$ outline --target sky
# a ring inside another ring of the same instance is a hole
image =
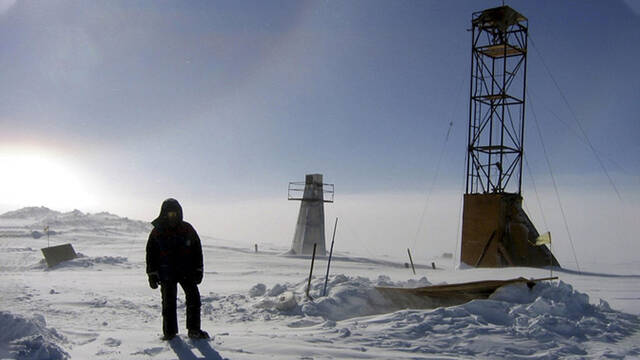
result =
[[[126,1],[93,2],[60,0],[41,2],[0,0],[0,212],[27,206],[45,206],[58,210],[107,211],[145,221],[153,220],[163,199],[173,196],[183,204],[185,216],[201,233],[246,244],[288,244],[292,240],[299,202],[287,201],[287,184],[311,173],[323,173],[325,182],[335,184],[335,202],[326,205],[327,227],[339,216],[338,249],[364,255],[396,255],[411,247],[419,258],[457,251],[468,119],[472,12],[502,5],[502,1]],[[523,175],[525,206],[540,231],[553,231],[558,259],[575,267],[571,243],[582,261],[598,261],[601,257],[630,259],[629,249],[640,250],[635,229],[640,208],[640,71],[636,65],[640,52],[640,0],[610,1],[505,1],[529,19],[530,45],[528,58],[525,151],[528,164]]]

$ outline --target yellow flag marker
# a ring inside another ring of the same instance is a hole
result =
[[[546,232],[538,237],[536,240],[535,245],[538,246],[539,246],[552,243],[551,242],[551,237],[550,232]]]

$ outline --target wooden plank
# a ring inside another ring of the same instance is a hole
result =
[[[521,277],[507,280],[488,280],[471,282],[454,284],[439,285],[416,288],[377,287],[375,289],[385,292],[389,292],[409,294],[432,297],[453,297],[476,298],[486,298],[499,288],[506,285],[521,283],[534,284],[541,281],[554,280],[558,277],[551,277],[535,279],[528,279]]]
[[[498,44],[496,45],[492,45],[484,47],[478,49],[478,51],[487,56],[494,58],[499,58],[504,57],[506,52],[506,56],[524,55],[525,52],[524,49],[518,48],[510,45],[504,44]]]
[[[496,233],[496,230],[494,230],[491,235],[484,247],[482,252],[479,257],[474,266],[477,267],[478,267],[485,255],[488,249],[490,244]]]
[[[498,250],[507,261],[510,267],[511,266],[515,266],[511,258],[508,253],[508,252],[503,245],[504,244],[498,243]]]

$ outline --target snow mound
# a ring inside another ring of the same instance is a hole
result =
[[[220,296],[213,294],[202,298],[203,308],[203,313],[213,320],[221,313],[230,314],[225,320],[236,321],[253,321],[259,319],[270,320],[280,318],[286,321],[290,321],[289,316],[298,316],[290,326],[300,327],[313,325],[327,321],[338,321],[358,317],[389,312],[402,309],[403,305],[384,297],[376,290],[374,286],[398,286],[402,287],[425,286],[430,284],[426,278],[404,282],[392,282],[388,276],[380,276],[374,281],[364,277],[351,277],[342,274],[329,277],[327,287],[327,296],[323,297],[324,278],[318,278],[312,279],[309,295],[315,300],[311,301],[306,298],[307,279],[294,284],[276,284],[269,288],[261,283],[256,284],[246,291],[248,296],[237,294],[226,296]],[[427,307],[431,306],[430,300],[422,300],[420,306]]]
[[[352,337],[360,337],[371,346],[393,349],[404,348],[412,352],[445,356],[461,356],[496,358],[523,358],[527,357],[554,358],[570,356],[583,356],[588,353],[583,343],[593,341],[612,344],[630,335],[640,328],[640,319],[636,316],[612,310],[602,299],[598,305],[590,304],[588,296],[573,289],[570,284],[560,283],[539,283],[531,290],[524,284],[504,286],[486,300],[474,300],[462,305],[438,308],[433,310],[404,310],[363,319],[352,319],[328,332],[336,337],[344,337],[347,332]],[[640,346],[636,345],[625,353],[614,354],[621,357],[640,354]],[[503,341],[515,346],[504,346]],[[426,338],[430,341],[414,341]]]
[[[324,291],[324,279],[313,279],[309,294],[314,301],[308,301],[301,304],[300,312],[307,316],[319,317],[323,319],[337,321],[351,318],[383,313],[401,309],[403,305],[385,297],[374,288],[378,286],[415,287],[431,285],[424,276],[420,279],[394,283],[386,276],[379,276],[375,281],[362,277],[349,277],[342,274],[330,277],[327,283],[326,296],[322,296]],[[306,290],[306,283],[297,286],[296,291],[301,293]],[[421,304],[416,305],[423,307],[430,307],[430,301],[426,300]]]
[[[264,295],[266,291],[266,285],[262,284],[263,283],[259,283],[255,285],[249,290],[249,295],[252,297],[256,297]]]
[[[47,328],[45,318],[41,315],[35,315],[30,319],[4,311],[0,311],[0,328],[3,330],[0,333],[0,358],[12,358],[21,360],[34,359],[48,359],[55,360],[68,359],[69,355],[57,344],[65,342],[67,340],[54,329]]]
[[[212,319],[221,313],[228,314],[224,319],[233,322],[281,320],[290,328],[304,328],[337,341],[347,339],[368,346],[428,354],[457,357],[516,358],[537,358],[580,357],[593,351],[585,347],[584,343],[614,344],[640,330],[640,317],[612,310],[605,301],[600,300],[599,304],[590,304],[588,295],[575,291],[572,286],[561,281],[556,283],[542,282],[529,289],[524,283],[501,287],[488,299],[474,300],[461,305],[437,308],[427,297],[407,308],[406,301],[395,301],[377,292],[375,286],[415,287],[429,285],[427,278],[405,282],[394,282],[384,275],[372,280],[362,277],[336,275],[330,277],[327,287],[327,296],[322,296],[325,279],[317,278],[312,280],[310,292],[311,300],[306,297],[307,280],[294,284],[276,284],[270,288],[260,283],[249,289],[249,295],[214,296],[203,298],[203,311]],[[607,356],[640,356],[640,345],[633,345],[614,354],[608,349]],[[515,345],[505,347],[504,342]]]
[[[509,327],[509,335],[520,337],[534,337],[538,339],[547,340],[554,338],[573,338],[581,340],[593,340],[605,342],[613,342],[621,339],[639,328],[640,324],[640,319],[636,316],[612,310],[607,302],[602,300],[596,305],[590,304],[588,295],[574,290],[572,286],[561,281],[557,283],[540,283],[530,290],[523,284],[507,286],[499,289],[493,294],[489,300],[481,301],[475,301],[460,306],[466,310],[489,323],[503,323]]]

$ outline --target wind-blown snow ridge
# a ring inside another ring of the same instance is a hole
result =
[[[1,215],[0,214],[0,218],[5,219],[27,219],[31,218],[36,219],[41,219],[50,216],[56,216],[62,214],[59,212],[42,206],[40,207],[26,207],[16,210],[7,212]]]
[[[90,230],[93,231],[127,233],[137,233],[150,231],[151,227],[150,223],[121,217],[107,212],[92,213],[84,213],[78,209],[64,213],[44,207],[26,207],[18,210],[8,212],[0,215],[0,219],[7,220],[20,220],[21,228],[41,230],[48,226],[51,232]]]

